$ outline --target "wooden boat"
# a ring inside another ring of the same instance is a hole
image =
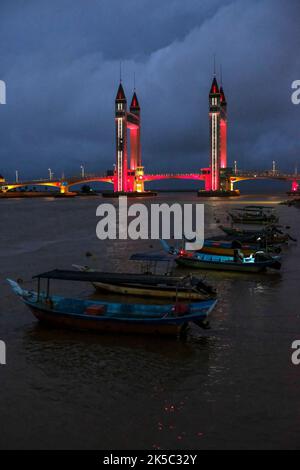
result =
[[[234,256],[225,256],[196,252],[189,252],[183,249],[179,250],[169,245],[165,240],[160,240],[164,250],[173,255],[177,264],[181,266],[197,269],[227,271],[252,272],[258,272],[266,270],[268,268],[277,269],[281,269],[280,256],[272,256],[262,251],[259,251],[247,257],[244,256],[239,249],[234,249]]]
[[[99,332],[138,333],[146,333],[168,335],[177,335],[185,331],[189,323],[194,323],[199,326],[206,328],[208,324],[207,320],[208,316],[215,306],[217,301],[211,300],[192,303],[183,303],[178,301],[172,304],[162,305],[140,304],[129,304],[71,298],[53,295],[49,296],[49,278],[48,276],[47,293],[40,293],[40,276],[37,276],[38,280],[38,292],[25,290],[15,281],[8,279],[11,288],[29,308],[37,319],[45,323],[56,327],[85,330],[91,330]]]
[[[296,241],[288,233],[284,233],[275,226],[266,227],[262,230],[245,230],[238,228],[230,227],[226,227],[220,224],[219,228],[228,236],[233,239],[238,240],[244,243],[256,243],[259,238],[262,245],[271,245],[285,243],[290,239]]]
[[[224,256],[234,256],[234,253],[237,248],[242,252],[244,256],[249,256],[254,253],[262,249],[264,247],[258,243],[247,244],[238,240],[205,240],[203,248],[199,252],[203,253],[219,255]],[[278,254],[281,250],[280,247],[267,247],[266,251],[271,252],[276,251]]]
[[[181,266],[196,269],[227,271],[234,271],[252,273],[264,271],[268,268],[275,269],[280,269],[281,265],[280,261],[280,257],[277,256],[271,257],[262,252],[258,252],[248,257],[242,257],[238,249],[236,255],[237,256],[219,256],[196,252],[192,253],[181,250],[176,259],[176,263]]]
[[[278,217],[275,214],[273,208],[261,206],[247,206],[243,208],[232,209],[235,212],[228,212],[229,215],[234,223],[248,224],[259,225],[266,225],[271,223],[275,223],[278,221]]]
[[[75,271],[64,271],[56,270],[58,280],[63,276],[69,280],[84,280],[91,283],[98,290],[116,294],[147,297],[153,297],[169,299],[204,300],[216,297],[216,291],[209,285],[202,280],[194,276],[177,276],[150,274],[112,273],[98,272],[86,266],[72,265],[80,271],[81,275]]]

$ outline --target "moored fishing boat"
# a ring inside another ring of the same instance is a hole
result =
[[[214,255],[196,252],[192,253],[181,250],[181,251],[176,258],[176,263],[181,266],[196,269],[227,271],[234,271],[252,273],[264,271],[268,268],[279,270],[281,265],[279,256],[269,256],[263,252],[258,252],[247,257],[242,257],[238,249],[235,256],[224,256]]]
[[[243,255],[239,249],[235,249],[234,256],[225,256],[202,253],[198,251],[191,252],[183,249],[179,250],[169,245],[165,240],[160,240],[164,250],[175,257],[175,260],[178,265],[195,269],[227,271],[252,272],[260,272],[269,268],[277,270],[281,268],[280,256],[272,256],[262,251],[259,251],[247,257]]]
[[[277,226],[272,225],[267,227],[262,230],[248,230],[220,225],[219,227],[226,235],[232,239],[236,239],[242,242],[247,243],[255,243],[259,238],[262,244],[269,244],[267,245],[285,243],[289,240],[297,241],[287,233],[283,233]]]
[[[11,288],[29,308],[37,319],[45,323],[56,327],[103,332],[133,333],[138,334],[143,333],[169,335],[178,335],[187,329],[188,323],[193,323],[204,328],[208,326],[207,318],[215,306],[217,301],[212,300],[189,303],[176,302],[172,304],[161,305],[141,304],[130,304],[70,298],[49,294],[49,277],[46,292],[40,292],[40,276],[36,276],[38,280],[38,292],[24,290],[17,282],[8,279]]]
[[[110,273],[100,272],[86,266],[76,265],[72,265],[81,272],[81,274],[74,271],[64,271],[56,270],[57,279],[61,279],[63,276],[69,280],[84,280],[91,283],[97,290],[115,294],[168,299],[205,300],[216,297],[216,291],[207,283],[195,276],[182,276],[149,274],[115,273]]]
[[[229,211],[228,213],[234,223],[246,224],[261,225],[265,225],[278,222],[278,218],[275,214],[273,208],[261,206],[245,206],[244,208],[240,208],[232,209],[232,212]]]
[[[281,250],[279,246],[273,247],[263,247],[263,244],[258,242],[250,244],[234,239],[232,240],[205,240],[203,247],[199,252],[203,253],[219,255],[224,256],[234,256],[235,251],[238,247],[244,256],[249,256],[254,253],[264,248],[266,251],[279,253]]]

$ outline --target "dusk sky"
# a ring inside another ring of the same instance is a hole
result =
[[[123,84],[129,103],[132,97],[134,72],[136,77],[136,87],[142,114],[142,159],[146,172],[163,171],[189,171],[208,166],[209,154],[208,123],[208,95],[212,78],[214,52],[216,57],[218,75],[221,62],[223,70],[223,84],[228,104],[228,163],[237,160],[240,168],[270,168],[274,159],[281,169],[293,171],[297,162],[300,171],[300,144],[299,133],[300,107],[291,103],[291,83],[300,78],[300,4],[298,0],[237,0],[125,0],[1,0],[0,39],[0,79],[7,83],[7,105],[0,105],[0,173],[9,179],[13,177],[16,168],[24,178],[47,177],[49,166],[59,176],[63,171],[68,175],[79,174],[81,163],[85,164],[87,172],[103,172],[115,163],[114,118],[114,102],[119,80],[119,64],[122,60]]]

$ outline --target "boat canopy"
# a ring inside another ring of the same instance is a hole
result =
[[[182,277],[161,275],[146,274],[116,273],[93,271],[84,271],[64,270],[57,269],[46,272],[33,276],[33,279],[61,280],[70,281],[102,282],[111,283],[129,283],[158,284],[163,283],[176,284],[182,280]]]

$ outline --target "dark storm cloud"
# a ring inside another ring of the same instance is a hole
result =
[[[225,93],[228,100],[229,126],[229,160],[237,160],[242,167],[270,167],[273,158],[285,169],[293,167],[300,155],[298,127],[300,108],[291,104],[291,81],[300,78],[299,44],[300,38],[298,23],[300,9],[297,1],[261,0],[257,1],[191,0],[150,0],[91,0],[1,1],[0,52],[0,77],[7,83],[7,105],[0,106],[1,172],[11,177],[16,167],[25,177],[46,175],[49,165],[55,172],[78,173],[80,164],[84,161],[89,171],[99,172],[111,167],[114,160],[114,135],[113,106],[118,83],[119,61],[122,60],[123,78],[127,99],[131,98],[134,71],[136,75],[137,90],[142,110],[143,161],[147,170],[192,170],[208,165],[208,93],[212,72],[212,56],[216,51],[218,63],[222,62]]]

